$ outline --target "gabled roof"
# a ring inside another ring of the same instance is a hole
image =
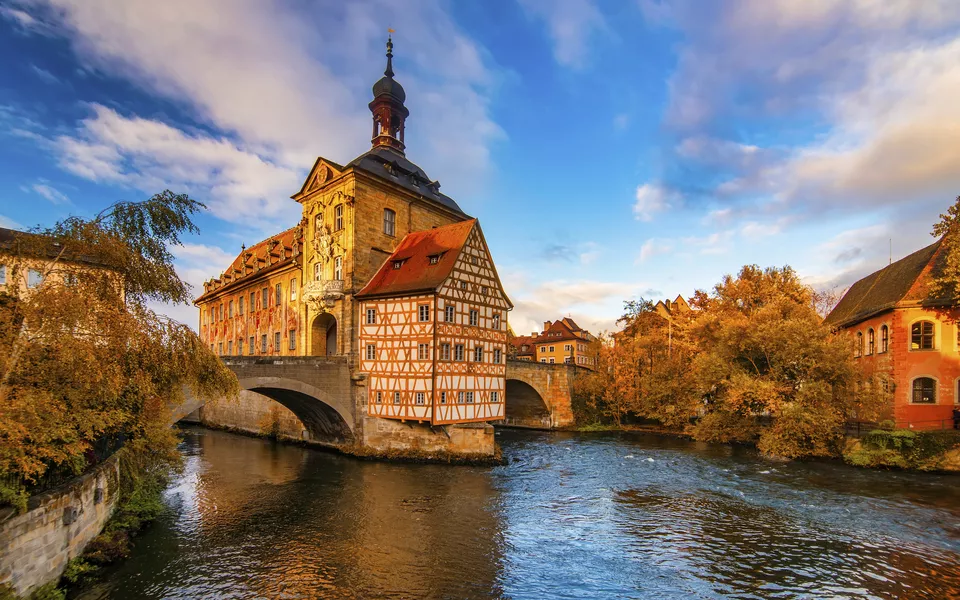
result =
[[[449,276],[464,245],[477,222],[476,218],[465,221],[408,234],[401,241],[395,250],[386,260],[375,275],[355,297],[377,297],[406,295],[437,290]],[[437,264],[430,265],[430,256],[438,256]],[[394,266],[397,260],[401,263],[398,269]]]
[[[61,243],[54,237],[39,234],[0,227],[0,252],[8,252],[12,254],[24,253],[35,258],[53,258],[59,255],[63,249]],[[63,261],[93,265],[106,268],[106,264],[96,256],[66,252],[60,257]]]
[[[324,186],[327,181],[337,177],[342,173],[344,167],[328,159],[322,157],[318,157],[305,180],[300,190],[290,198],[299,201],[315,190]]]
[[[510,339],[510,343],[516,350],[518,355],[535,355],[534,336],[523,336],[516,336]],[[527,350],[523,350],[523,346],[527,346]]]
[[[248,281],[254,276],[267,271],[274,271],[297,260],[301,251],[302,239],[299,239],[300,231],[298,226],[281,232],[243,250],[222,273],[220,278],[214,278],[204,283],[204,293],[194,301],[194,304],[200,303],[216,293],[226,288],[231,288],[240,283]]]
[[[570,318],[564,318],[566,319],[554,321],[537,336],[532,340],[534,344],[552,343],[569,340],[588,341],[579,333],[587,331],[578,328],[574,331],[568,323],[568,321],[576,326]]]
[[[915,252],[861,279],[852,285],[837,305],[825,319],[826,324],[836,327],[845,327],[885,311],[901,306],[914,305],[943,305],[950,304],[949,299],[930,297],[931,272],[938,267],[940,240],[933,244]]]

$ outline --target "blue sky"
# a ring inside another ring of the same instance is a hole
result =
[[[407,154],[482,224],[515,309],[510,319],[519,334],[567,314],[593,330],[611,329],[625,299],[687,296],[747,264],[792,265],[814,287],[841,288],[888,261],[891,240],[895,259],[930,243],[930,226],[960,192],[960,3],[949,0],[749,0],[705,3],[694,0],[514,0],[410,1],[148,0],[0,0],[0,224],[17,228],[49,223],[73,213],[91,215],[115,200],[145,197],[165,188],[189,193],[210,207],[198,220],[203,233],[175,251],[179,271],[194,286],[219,273],[241,247],[297,223],[300,206],[291,200],[317,155],[344,163],[369,148],[369,89],[382,72],[386,28],[395,28],[395,71],[408,96]],[[166,307],[167,312],[193,325],[194,308]]]

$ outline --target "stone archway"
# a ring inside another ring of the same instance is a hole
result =
[[[253,377],[239,380],[240,388],[259,394],[277,402],[291,411],[303,424],[314,441],[334,443],[342,443],[353,439],[353,418],[350,407],[321,390],[304,382],[278,377]]]
[[[519,427],[552,428],[551,412],[549,407],[544,399],[536,389],[526,382],[515,379],[507,379],[505,391],[505,415],[504,424]]]
[[[311,326],[311,356],[330,356],[338,354],[337,348],[338,334],[338,325],[335,317],[330,313],[322,313],[315,317]]]

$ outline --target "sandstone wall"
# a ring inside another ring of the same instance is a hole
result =
[[[119,460],[115,455],[100,465],[93,471],[59,488],[30,498],[27,513],[13,516],[12,511],[0,512],[0,584],[9,584],[19,595],[25,595],[36,587],[58,579],[70,559],[80,555],[87,543],[97,536],[115,509],[119,494]]]
[[[305,431],[303,424],[291,411],[280,404],[259,394],[243,390],[236,401],[222,399],[205,405],[199,409],[199,423],[214,427],[224,427],[260,435],[276,434],[280,437],[285,437],[301,440]]]

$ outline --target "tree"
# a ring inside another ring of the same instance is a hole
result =
[[[16,256],[9,281],[16,283],[26,265],[41,272],[41,284],[25,292],[11,284],[0,300],[0,400],[0,473],[19,479],[25,485],[34,484],[51,469],[82,472],[95,445],[105,439],[123,440],[131,453],[174,464],[177,439],[169,425],[170,405],[182,402],[185,386],[202,399],[236,394],[237,380],[189,327],[153,312],[146,304],[150,301],[186,303],[190,300],[189,286],[177,276],[169,248],[179,244],[182,233],[198,231],[190,217],[204,206],[186,196],[165,191],[142,202],[118,202],[91,219],[70,217],[50,227],[19,236],[12,250]]]
[[[941,269],[934,274],[934,283],[932,294],[935,298],[955,299],[960,297],[960,196],[958,196],[953,205],[949,207],[946,213],[940,215],[940,221],[933,226],[932,236],[942,238],[940,252],[942,256]]]
[[[715,287],[711,295],[700,294],[696,297],[697,315],[688,330],[699,351],[693,362],[692,374],[696,382],[697,394],[703,401],[703,417],[691,431],[697,439],[712,441],[756,441],[763,453],[787,457],[836,455],[846,420],[854,410],[862,414],[880,410],[884,400],[854,363],[849,339],[832,333],[822,322],[813,304],[813,293],[789,267],[760,269],[756,266],[744,266],[736,278],[728,275]]]

